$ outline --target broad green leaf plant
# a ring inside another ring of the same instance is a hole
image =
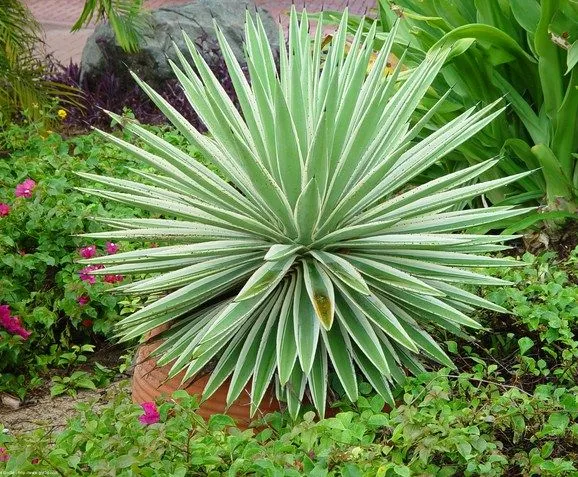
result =
[[[453,0],[449,1],[395,0],[377,0],[377,18],[364,23],[367,33],[375,22],[377,30],[375,45],[379,49],[396,22],[401,19],[393,49],[396,54],[405,54],[407,63],[413,66],[420,63],[430,49],[444,47],[451,42],[462,54],[457,54],[443,67],[426,102],[431,102],[451,88],[451,93],[443,108],[433,117],[431,126],[438,127],[476,104],[489,104],[502,95],[511,104],[510,112],[499,118],[474,139],[461,146],[456,154],[443,164],[446,169],[452,163],[459,167],[480,162],[489,154],[502,156],[506,159],[486,177],[499,177],[539,168],[541,172],[526,177],[513,186],[489,194],[490,201],[499,205],[512,203],[541,204],[551,212],[527,218],[520,222],[520,226],[546,216],[573,216],[578,210],[578,0]],[[360,27],[361,17],[349,16],[349,29],[354,32]],[[337,22],[341,20],[341,12],[325,12],[326,21]]]
[[[320,414],[324,413],[328,391],[328,372],[334,371],[346,395],[354,402],[358,397],[358,378],[368,382],[392,404],[391,384],[403,382],[405,372],[419,373],[423,357],[451,367],[452,362],[430,334],[435,327],[458,334],[462,327],[481,328],[468,314],[476,307],[505,311],[459,286],[465,284],[500,285],[504,281],[480,274],[474,268],[514,265],[516,261],[489,257],[485,254],[507,248],[499,243],[510,237],[458,233],[466,228],[527,212],[510,206],[453,212],[452,205],[525,177],[526,173],[472,185],[470,181],[497,164],[494,158],[410,189],[406,184],[486,126],[503,111],[495,103],[479,110],[472,108],[420,141],[416,140],[427,121],[410,122],[414,112],[451,51],[448,47],[428,56],[413,73],[400,83],[401,62],[389,76],[382,75],[396,33],[392,32],[368,73],[376,27],[366,35],[361,27],[347,47],[347,13],[326,53],[322,54],[322,27],[310,36],[307,14],[291,11],[288,44],[280,32],[279,70],[260,19],[246,16],[246,60],[250,76],[248,81],[219,29],[216,33],[241,105],[238,112],[189,38],[185,37],[195,69],[180,55],[181,65],[172,65],[187,97],[209,130],[208,136],[198,132],[156,92],[137,78],[138,83],[180,132],[224,175],[224,179],[185,153],[131,121],[124,126],[149,146],[146,151],[105,132],[100,133],[159,172],[141,173],[143,183],[83,173],[84,178],[107,186],[103,189],[82,189],[103,198],[144,209],[159,215],[146,219],[100,219],[116,230],[86,235],[112,241],[142,239],[175,242],[165,246],[84,260],[106,266],[94,273],[154,275],[116,288],[130,295],[160,295],[159,299],[122,320],[117,326],[122,340],[135,339],[162,325],[170,325],[156,353],[160,365],[172,363],[170,377],[184,371],[184,381],[192,379],[211,362],[211,375],[203,394],[206,399],[230,377],[227,401],[232,404],[249,383],[254,414],[271,383],[295,417],[306,392]]]

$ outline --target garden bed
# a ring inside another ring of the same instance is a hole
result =
[[[10,394],[18,409],[0,414],[0,473],[47,472],[63,475],[228,476],[244,475],[337,477],[378,476],[574,476],[578,474],[578,136],[578,4],[573,1],[452,2],[451,8],[437,3],[400,0],[395,5],[378,1],[377,16],[366,20],[337,11],[316,15],[318,33],[312,36],[311,19],[291,11],[288,41],[270,42],[261,22],[248,15],[245,33],[246,68],[239,65],[222,35],[213,72],[191,40],[173,82],[158,93],[136,78],[142,92],[110,75],[85,94],[89,108],[46,100],[30,103],[20,91],[0,105],[0,179],[0,392]],[[153,383],[140,403],[136,379],[131,394],[120,379],[131,372],[134,347],[158,331],[157,353],[144,370],[161,383],[206,377],[202,400],[222,395],[206,416],[197,396],[182,390],[158,397]],[[231,406],[242,394],[254,422],[235,423]],[[125,95],[134,111],[113,104],[121,116],[98,109],[101,100],[114,102]],[[271,414],[259,414],[271,388],[277,401]],[[0,56],[17,76],[18,59],[10,58],[9,42]],[[84,119],[110,131],[81,134]],[[50,92],[32,83],[23,86],[43,98]],[[140,124],[162,118],[166,116],[173,126]],[[325,39],[324,22],[341,25]]]

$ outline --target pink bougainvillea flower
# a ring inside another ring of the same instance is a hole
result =
[[[155,403],[153,402],[145,402],[140,405],[144,409],[144,414],[139,417],[139,421],[144,424],[148,425],[158,423],[160,419],[160,416]]]
[[[91,246],[84,247],[80,249],[80,254],[82,258],[88,259],[94,257],[96,254],[96,246],[94,245],[89,245]]]
[[[83,268],[79,273],[80,278],[81,280],[89,283],[89,284],[93,284],[97,281],[95,276],[90,273],[95,270],[102,269],[104,265],[90,265],[88,266]]]
[[[18,327],[15,328],[13,334],[21,336],[24,339],[22,340],[26,340],[30,337],[31,333],[31,332],[23,328],[21,324],[20,325],[19,317],[14,316],[16,317],[11,317],[17,319],[18,319]]]
[[[107,242],[106,245],[106,250],[108,254],[115,254],[119,250],[119,246],[116,244],[111,242]]]
[[[7,305],[2,305],[0,308],[0,326],[4,327],[9,333],[14,333],[15,330],[20,327],[20,322],[19,318],[11,316],[9,308]]]
[[[88,296],[84,295],[77,297],[77,303],[81,306],[83,306],[89,303],[90,302],[90,298]]]
[[[107,283],[112,283],[112,284],[123,281],[124,278],[123,275],[105,275],[103,281]]]
[[[4,447],[0,447],[0,462],[4,462],[8,461],[10,457],[7,451]]]
[[[0,203],[0,217],[2,217],[7,216],[10,212],[11,209],[9,205],[5,203]]]
[[[31,332],[25,329],[22,325],[19,316],[10,316],[9,306],[3,304],[0,308],[0,326],[6,329],[8,333],[21,336],[25,340],[27,340],[31,334]]]
[[[16,197],[23,197],[28,198],[32,197],[32,192],[36,185],[36,182],[29,178],[24,181],[16,186],[15,193]]]
[[[95,276],[89,273],[93,270],[92,266],[87,266],[80,271],[79,274],[81,280],[90,283],[88,284],[93,284],[97,281]]]

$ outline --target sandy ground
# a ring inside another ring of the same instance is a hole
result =
[[[18,434],[40,428],[52,429],[57,430],[65,426],[68,420],[74,416],[76,405],[82,402],[94,401],[94,407],[97,408],[112,400],[115,395],[122,389],[130,387],[130,379],[123,379],[113,383],[104,389],[79,391],[76,397],[65,395],[52,398],[48,394],[23,405],[15,411],[0,405],[0,423],[12,434]]]

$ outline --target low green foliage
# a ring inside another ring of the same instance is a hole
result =
[[[76,396],[78,389],[96,389],[96,386],[88,372],[82,371],[75,371],[69,376],[56,376],[52,377],[52,384],[50,392],[52,397],[67,393],[72,396]]]
[[[94,350],[94,345],[86,344],[81,346],[75,345],[71,346],[69,351],[60,355],[58,360],[55,364],[58,366],[65,366],[69,369],[78,364],[86,363],[88,358],[84,353],[92,353]]]
[[[116,205],[103,205],[98,198],[88,197],[73,189],[83,181],[74,174],[80,172],[132,174],[127,167],[138,167],[116,147],[91,134],[66,139],[54,132],[44,132],[42,123],[31,122],[23,126],[11,125],[0,132],[0,202],[10,207],[9,213],[0,217],[0,305],[9,305],[13,315],[19,316],[25,328],[32,333],[26,341],[0,328],[0,389],[24,397],[27,391],[41,384],[40,374],[49,367],[62,367],[76,346],[102,343],[103,339],[112,335],[112,326],[127,307],[118,303],[119,299],[110,293],[111,285],[97,278],[93,284],[81,280],[78,272],[84,267],[78,263],[80,249],[92,243],[76,235],[101,230],[100,225],[85,219],[93,215],[106,216],[119,213],[133,217],[138,215],[132,208]],[[15,187],[29,177],[37,183],[30,197],[15,197]],[[157,129],[167,140],[177,144],[182,141],[174,131]],[[104,241],[94,241],[99,254],[106,254]],[[131,249],[123,244],[122,251]]]
[[[562,264],[556,263],[555,254],[550,252],[537,257],[527,253],[521,258],[526,267],[502,272],[502,277],[515,283],[515,287],[495,289],[487,294],[488,299],[512,311],[515,316],[514,320],[494,315],[487,324],[495,331],[488,335],[489,343],[489,353],[500,358],[502,365],[515,380],[528,380],[535,383],[548,381],[557,382],[563,385],[575,385],[578,379],[578,339],[575,335],[578,331],[578,292],[576,268],[577,252],[576,251]]]
[[[1,471],[58,471],[63,475],[221,476],[261,475],[266,476],[336,476],[485,475],[537,475],[554,476],[573,475],[577,458],[578,426],[574,421],[578,416],[578,388],[570,389],[542,385],[529,395],[518,388],[492,382],[478,373],[449,376],[444,369],[436,373],[427,373],[408,380],[400,396],[401,404],[390,412],[381,412],[385,401],[379,396],[361,397],[353,410],[339,413],[335,417],[315,422],[313,412],[306,413],[302,422],[292,427],[280,413],[267,416],[268,427],[243,431],[234,427],[229,416],[215,415],[206,423],[194,412],[197,407],[196,399],[181,392],[159,406],[160,423],[145,426],[138,421],[143,409],[131,403],[127,395],[121,394],[96,413],[90,404],[79,405],[79,416],[71,421],[64,432],[56,434],[43,429],[18,437],[3,435],[0,442],[10,456]]]

